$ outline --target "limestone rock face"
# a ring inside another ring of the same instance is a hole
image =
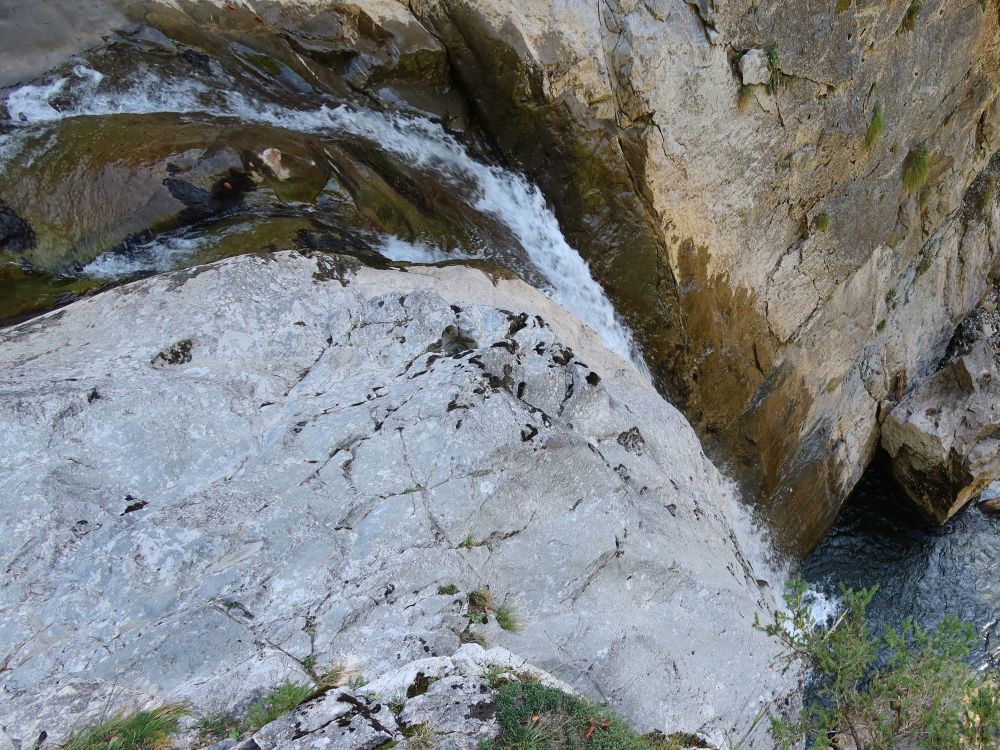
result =
[[[779,708],[794,678],[772,668],[777,649],[751,623],[774,607],[772,592],[743,539],[733,489],[705,457],[689,424],[624,362],[601,347],[594,333],[521,281],[460,267],[372,270],[340,256],[283,253],[239,258],[136,282],[0,332],[0,477],[5,499],[0,509],[0,628],[2,747],[54,747],[67,732],[108,709],[183,700],[205,713],[244,703],[289,676],[301,681],[335,663],[370,677],[420,658],[451,655],[471,637],[509,648],[582,692],[611,702],[642,729],[697,732],[719,747],[745,732],[761,708]],[[511,607],[522,628],[501,630],[492,610],[469,619],[468,593],[479,589]],[[770,747],[765,728],[758,728],[752,747]]]
[[[709,455],[726,457],[789,547],[806,551],[821,537],[878,445],[878,413],[932,372],[957,324],[979,302],[995,266],[999,247],[995,154],[1000,148],[1000,73],[994,63],[1000,51],[998,6],[973,0],[929,0],[908,20],[908,3],[804,2],[629,0],[584,4],[570,0],[415,0],[410,5],[450,51],[457,76],[495,137],[547,191],[568,234],[637,332],[660,383],[704,437]],[[915,189],[904,190],[902,176],[923,145],[929,154],[927,179]],[[739,90],[764,76],[757,50],[773,51],[776,86]],[[628,231],[594,233],[600,216],[614,216]]]
[[[909,395],[890,412],[883,426],[882,444],[890,456],[892,473],[920,508],[936,522],[943,523],[1000,476],[1000,321],[1000,317],[995,310],[978,310],[961,329],[960,349],[950,361]]]

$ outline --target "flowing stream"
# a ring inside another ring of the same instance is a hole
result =
[[[566,241],[540,190],[517,172],[472,156],[457,137],[426,117],[378,111],[331,100],[313,92],[302,99],[309,108],[288,106],[263,92],[246,93],[246,81],[217,66],[213,71],[216,86],[195,78],[175,76],[142,64],[121,75],[79,62],[63,73],[7,92],[3,106],[10,120],[5,133],[0,134],[0,171],[29,169],[51,150],[51,139],[61,137],[54,126],[63,121],[172,113],[192,121],[265,125],[288,132],[309,134],[324,142],[348,137],[416,174],[432,176],[436,190],[451,190],[479,225],[492,224],[508,240],[506,252],[497,252],[488,238],[442,248],[432,236],[401,237],[387,232],[363,232],[367,245],[387,260],[421,263],[477,259],[510,267],[593,328],[608,348],[632,362],[641,374],[649,375],[634,339],[582,258]],[[204,225],[151,234],[105,250],[95,256],[50,272],[53,277],[116,281],[144,273],[166,271],[206,260],[200,251],[239,231],[252,217],[243,212],[243,223],[218,222],[206,232]],[[281,209],[320,222],[324,220],[322,202],[298,201]],[[258,250],[249,240],[243,250]],[[23,259],[8,259],[8,263],[24,263]]]

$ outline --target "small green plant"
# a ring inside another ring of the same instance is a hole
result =
[[[449,585],[440,586],[437,590],[438,595],[447,595],[449,596],[457,594],[459,591],[458,587],[454,584],[447,584]]]
[[[881,636],[870,635],[865,612],[877,589],[851,590],[841,586],[842,611],[831,628],[820,628],[813,622],[806,598],[807,584],[799,577],[790,582],[785,598],[787,612],[776,612],[773,623],[760,628],[785,645],[787,659],[800,658],[814,670],[813,698],[796,722],[772,719],[772,737],[783,750],[799,746],[804,739],[809,750],[827,750],[834,739],[838,747],[846,742],[859,750],[881,750],[885,748],[920,747],[935,750],[986,750],[1000,743],[1000,689],[985,675],[976,672],[965,662],[975,638],[975,630],[948,616],[934,630],[923,630],[909,617],[897,631],[887,628]]]
[[[473,549],[476,545],[476,540],[470,535],[465,538],[462,542],[460,546],[466,549]]]
[[[884,132],[885,124],[883,108],[881,103],[876,103],[872,115],[871,120],[865,135],[864,143],[866,150],[871,150],[877,143]]]
[[[362,675],[358,674],[352,676],[347,682],[348,687],[354,690],[357,690],[367,685],[369,681]]]
[[[774,94],[780,84],[781,78],[781,73],[779,68],[780,62],[779,50],[777,44],[771,44],[766,51],[767,66],[770,73],[770,77],[766,87],[769,94]]]
[[[825,232],[830,228],[831,220],[830,215],[824,212],[817,215],[814,219],[814,228],[819,232]]]
[[[881,319],[883,320],[880,320],[876,327],[879,332],[883,332],[887,325],[887,320],[885,319]]]
[[[490,591],[485,588],[480,588],[469,593],[468,598],[470,609],[483,613],[490,611],[495,609],[495,601]]]
[[[918,17],[922,8],[922,4],[921,0],[912,0],[905,13],[897,30],[897,35],[913,31],[915,27]]]
[[[930,162],[930,153],[925,144],[921,144],[908,155],[904,162],[902,177],[902,184],[904,192],[914,192],[923,186],[929,174]]]
[[[184,710],[177,706],[166,706],[152,710],[137,712],[129,715],[119,714],[98,724],[73,734],[64,746],[62,750],[157,750],[165,745],[169,736],[177,731],[179,721],[185,714]]]
[[[499,733],[493,743],[484,746],[487,750],[680,750],[684,739],[694,740],[694,744],[701,744],[696,738],[676,735],[667,736],[659,733],[641,736],[612,712],[594,703],[542,685],[512,681],[500,686],[495,696]]]
[[[313,689],[306,685],[286,681],[271,691],[252,706],[240,726],[242,731],[254,731],[290,712],[313,695]]]
[[[518,632],[521,628],[521,624],[512,607],[506,604],[502,604],[495,610],[495,617],[498,625],[504,630],[514,632]]]
[[[311,654],[303,658],[301,662],[303,669],[310,674],[313,673],[317,663],[317,659],[315,655]]]
[[[480,676],[483,684],[495,689],[500,687],[510,682],[512,678],[509,668],[500,665],[490,664],[483,671]]]

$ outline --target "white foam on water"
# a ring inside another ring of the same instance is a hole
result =
[[[211,92],[197,80],[163,81],[147,70],[135,73],[126,91],[102,91],[97,88],[103,78],[96,70],[76,76],[86,88],[65,111],[58,111],[48,102],[65,89],[68,79],[60,79],[44,87],[23,86],[9,95],[6,105],[17,123],[40,123],[71,116],[166,112],[192,112],[266,123],[287,129],[320,134],[348,134],[367,139],[419,169],[433,170],[467,196],[472,209],[490,214],[502,221],[519,241],[532,264],[550,283],[541,290],[595,330],[608,348],[633,363],[639,373],[649,380],[649,371],[629,329],[619,319],[611,303],[584,260],[566,241],[556,219],[539,188],[517,173],[475,160],[458,140],[439,125],[423,118],[336,106],[304,111],[249,101],[238,92],[221,87]],[[99,268],[113,268],[118,261],[105,260]]]
[[[50,102],[56,96],[64,89],[69,80],[68,78],[60,78],[48,84],[40,85],[26,85],[15,90],[7,97],[6,108],[11,119],[16,123],[34,123],[61,119],[64,115],[53,107]]]
[[[105,252],[84,266],[81,273],[91,278],[112,280],[145,272],[161,272],[174,269],[193,256],[197,251],[211,240],[207,238],[191,238],[176,237],[172,238],[159,238],[135,247],[126,252]]]
[[[805,594],[805,603],[810,606],[810,615],[816,627],[828,628],[832,626],[841,612],[842,604],[839,598],[835,595],[826,593],[811,586]]]
[[[393,236],[387,236],[382,239],[378,252],[386,258],[393,261],[400,261],[416,263],[436,263],[451,259],[469,257],[462,254],[452,253],[446,253],[438,247],[422,242],[412,242]]]

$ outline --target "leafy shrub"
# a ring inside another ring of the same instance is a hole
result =
[[[1000,689],[990,678],[971,669],[965,661],[976,638],[973,629],[948,616],[933,630],[924,630],[909,617],[897,631],[887,628],[881,636],[870,635],[864,613],[876,589],[849,590],[841,586],[842,612],[829,630],[815,627],[805,597],[807,584],[799,577],[791,582],[785,599],[789,612],[779,612],[763,630],[783,643],[789,659],[800,658],[813,669],[813,700],[805,707],[797,723],[772,718],[772,734],[778,747],[788,750],[805,739],[810,750],[827,750],[839,737],[853,743],[857,750],[878,750],[903,747],[918,747],[930,750],[985,750],[998,747],[1000,740]]]
[[[182,708],[175,706],[166,706],[154,710],[142,711],[129,715],[117,715],[101,723],[73,734],[62,750],[156,750],[166,744],[168,736],[177,730],[179,720],[185,713]]]

